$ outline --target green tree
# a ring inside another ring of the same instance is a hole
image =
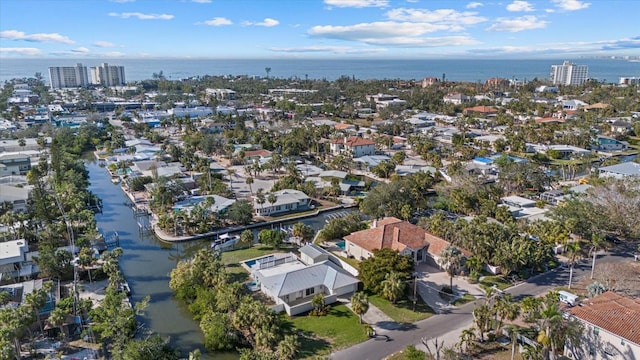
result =
[[[63,342],[65,342],[67,336],[64,327],[68,314],[64,309],[57,307],[50,313],[48,320],[49,324],[60,329],[60,334],[63,338]]]
[[[395,304],[398,298],[402,297],[406,287],[406,283],[401,274],[396,272],[386,273],[385,279],[381,284],[381,293],[383,297]]]
[[[385,248],[373,251],[373,256],[361,261],[359,269],[359,279],[364,283],[364,288],[378,294],[382,294],[382,283],[388,274],[393,273],[397,273],[404,282],[410,279],[414,270],[414,263],[411,257],[402,255],[397,251]]]
[[[263,229],[258,234],[258,238],[261,243],[275,248],[279,248],[282,244],[285,237],[285,233],[281,231],[272,229]]]
[[[180,351],[172,347],[167,340],[163,339],[158,335],[152,335],[144,338],[132,340],[127,343],[122,354],[122,358],[128,360],[144,360],[148,359],[161,360],[175,360],[180,359]]]
[[[301,222],[297,222],[297,223],[293,225],[292,234],[294,236],[298,237],[304,242],[308,242],[312,240],[315,234],[315,229],[311,226],[305,224]]]
[[[204,344],[206,349],[214,351],[222,351],[235,349],[238,339],[229,314],[211,311],[207,311],[202,318],[200,323],[200,327],[203,332],[204,338]]]
[[[296,335],[286,335],[283,340],[281,340],[278,344],[276,351],[277,358],[283,360],[292,360],[297,358],[298,350],[300,344]]]
[[[243,247],[251,247],[253,244],[254,239],[254,235],[252,230],[247,229],[242,232],[240,236],[240,240],[238,246]]]
[[[226,214],[228,219],[232,221],[237,224],[244,225],[248,224],[252,221],[253,217],[253,206],[249,201],[245,200],[238,200],[231,205],[227,210]]]
[[[450,277],[450,289],[453,290],[453,277],[457,275],[462,263],[463,255],[460,249],[452,245],[448,245],[439,255],[438,263],[447,273]]]
[[[355,292],[351,298],[351,307],[354,312],[359,316],[360,323],[362,323],[362,316],[368,311],[369,307],[369,303],[368,296],[363,292]]]

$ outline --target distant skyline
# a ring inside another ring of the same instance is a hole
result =
[[[640,12],[640,0],[457,1],[409,0],[82,0],[1,0],[0,5],[0,58],[23,58],[98,59],[117,63],[117,58],[324,59],[349,58],[357,59],[528,58],[575,58],[581,56],[640,56],[640,28],[634,20]]]

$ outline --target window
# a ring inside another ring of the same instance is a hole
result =
[[[315,292],[315,288],[307,288],[306,291],[306,296],[310,296],[314,294]]]

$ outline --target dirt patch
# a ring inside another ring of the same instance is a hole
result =
[[[596,260],[596,265],[593,280],[588,276],[575,283],[571,290],[577,294],[587,296],[587,286],[596,281],[602,283],[606,289],[628,297],[640,297],[640,261],[635,261],[632,259],[624,259],[626,260],[614,263],[609,263],[599,264]]]

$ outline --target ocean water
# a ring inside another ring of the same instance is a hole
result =
[[[269,76],[281,78],[318,79],[334,80],[342,76],[354,77],[361,80],[372,79],[388,79],[409,80],[430,77],[445,78],[452,81],[484,82],[487,78],[496,77],[521,80],[542,79],[549,79],[551,65],[561,64],[565,59],[507,60],[472,60],[468,59],[436,60],[297,60],[270,59],[256,60],[176,59],[111,59],[107,60],[93,59],[13,59],[1,58],[0,63],[0,84],[14,78],[33,77],[36,72],[40,72],[48,82],[48,66],[72,66],[79,62],[88,67],[96,66],[103,62],[125,66],[126,81],[136,81],[150,79],[153,73],[162,72],[168,79],[175,80],[194,76],[213,75],[232,75],[267,76],[265,68],[271,68]],[[640,63],[623,60],[593,59],[566,59],[578,64],[589,66],[589,77],[601,81],[617,83],[620,77],[640,77]]]

